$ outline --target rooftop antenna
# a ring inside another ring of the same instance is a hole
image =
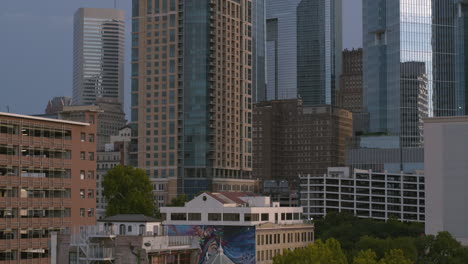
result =
[[[117,9],[117,0],[114,0],[114,8]]]
[[[6,105],[7,112],[10,113],[10,109],[9,105]]]

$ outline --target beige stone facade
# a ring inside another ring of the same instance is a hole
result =
[[[293,250],[297,248],[303,248],[314,242],[314,226],[310,224],[280,225],[269,223],[256,225],[256,250],[257,264],[269,264],[273,263],[273,259],[276,255],[280,255],[285,250]]]

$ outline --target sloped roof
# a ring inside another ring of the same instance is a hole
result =
[[[97,221],[104,222],[159,222],[159,220],[155,218],[143,215],[144,214],[120,214],[108,217],[99,220]]]
[[[220,202],[224,204],[243,204],[247,203],[245,201],[240,198],[242,197],[254,197],[258,196],[258,195],[251,192],[225,192],[213,193],[207,192],[206,194],[212,197]]]

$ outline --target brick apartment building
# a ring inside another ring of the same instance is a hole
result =
[[[5,113],[0,113],[0,263],[50,263],[49,240],[51,232],[63,232],[70,231],[72,226],[96,224],[95,213],[96,201],[94,195],[96,185],[95,180],[96,160],[95,162],[96,138],[95,112],[86,112],[86,119],[88,123],[84,123]]]
[[[254,106],[253,125],[253,177],[263,181],[270,180],[286,180],[294,190],[298,190],[298,175],[303,173],[320,176],[327,172],[328,167],[344,164],[345,143],[347,138],[352,136],[352,113],[346,110],[328,105],[324,105],[312,107],[304,107],[301,99],[292,99],[288,100],[279,100],[259,103]]]

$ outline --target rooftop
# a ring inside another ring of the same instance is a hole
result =
[[[140,214],[119,214],[117,215],[111,216],[98,220],[100,222],[160,222],[158,219]]]
[[[68,124],[85,126],[89,126],[89,124],[87,123],[78,122],[65,120],[59,119],[48,118],[36,116],[25,115],[9,113],[4,112],[0,112],[0,116],[12,117],[17,118],[28,119],[32,120],[50,122],[59,123]]]
[[[224,204],[245,204],[248,203],[240,198],[242,197],[257,197],[259,196],[255,194],[250,192],[222,192],[216,193],[206,192],[206,194],[212,197],[220,202]]]

